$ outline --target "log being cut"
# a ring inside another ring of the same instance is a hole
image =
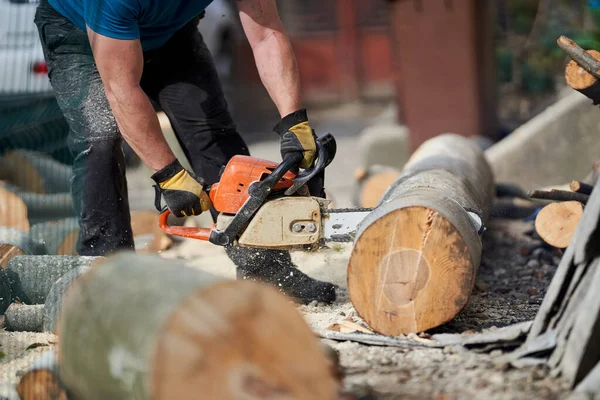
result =
[[[467,303],[473,287],[482,251],[481,237],[482,227],[487,222],[494,193],[494,182],[491,170],[479,146],[467,138],[452,134],[443,134],[427,141],[415,152],[394,184],[389,188],[376,208],[359,226],[348,268],[348,285],[350,298],[359,315],[377,332],[388,335],[397,335],[428,330],[450,321]]]
[[[160,257],[129,252],[108,257],[75,281],[66,293],[58,323],[60,372],[62,381],[74,399],[98,400],[113,399],[195,399],[199,397],[210,399],[335,399],[339,388],[329,361],[318,340],[290,301],[273,287],[242,280],[226,280]]]

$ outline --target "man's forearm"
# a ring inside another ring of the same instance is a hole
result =
[[[140,86],[128,89],[118,88],[112,91],[107,89],[107,96],[123,137],[150,170],[155,172],[173,161],[175,157],[164,137],[156,114],[150,102]]]
[[[259,74],[262,82],[276,106],[281,116],[283,117],[302,108],[300,80],[296,59],[288,37],[280,31],[272,30],[265,38],[265,39],[253,47],[253,52]]]

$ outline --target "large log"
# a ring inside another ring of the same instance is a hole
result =
[[[45,249],[45,253],[51,255],[77,255],[76,244],[78,239],[80,227],[76,218],[67,218],[59,220],[36,224],[32,225],[30,232],[31,239],[40,246]]]
[[[348,285],[350,298],[356,310],[372,329],[382,334],[395,335],[424,331],[450,321],[466,305],[473,287],[482,251],[481,236],[482,226],[487,221],[494,192],[494,183],[492,173],[478,145],[464,137],[452,134],[444,134],[427,141],[414,153],[397,180],[384,195],[378,206],[359,226],[348,268]]]
[[[30,332],[42,332],[43,328],[44,304],[28,305],[16,303],[12,303],[5,312],[5,322],[7,331]]]
[[[2,160],[0,164],[5,171],[2,176],[2,178],[28,192],[44,194],[55,193],[64,193],[70,191],[70,180],[72,175],[71,166],[59,162],[51,157],[40,152],[21,149],[16,150],[9,150],[2,155]]]
[[[25,373],[21,378],[17,386],[17,392],[21,400],[68,400],[68,395],[66,389],[60,380],[59,367],[57,356],[55,350],[51,350],[45,352],[40,356],[26,369]]]
[[[42,255],[26,256],[13,257],[9,262],[6,271],[14,298],[25,304],[44,304],[49,292],[56,281],[64,274],[72,269],[82,266],[89,266],[100,260],[100,257],[78,256],[60,256]]]
[[[128,252],[108,257],[74,282],[65,297],[58,328],[61,379],[74,399],[196,399],[201,392],[203,398],[212,399],[244,398],[249,399],[283,398],[304,399],[335,399],[339,387],[330,368],[330,363],[315,336],[291,302],[273,287],[243,280],[227,280],[154,255],[144,255]]]

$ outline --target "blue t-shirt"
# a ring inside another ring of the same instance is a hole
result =
[[[116,39],[140,39],[144,51],[160,47],[166,43],[174,33],[203,11],[213,0],[48,0],[51,6],[78,27],[85,32],[87,26],[96,33]]]

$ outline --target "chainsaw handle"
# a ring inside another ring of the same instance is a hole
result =
[[[213,229],[207,228],[190,227],[172,226],[168,224],[168,217],[171,212],[167,209],[160,214],[159,221],[160,227],[166,234],[188,238],[196,239],[200,240],[209,241],[211,230]]]

